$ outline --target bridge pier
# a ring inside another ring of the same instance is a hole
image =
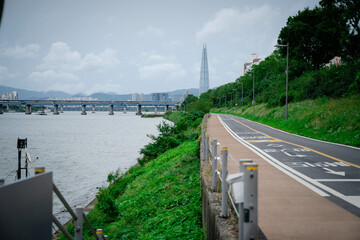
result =
[[[124,113],[126,113],[126,105],[124,105]]]
[[[142,115],[141,109],[141,105],[139,103],[137,106],[137,111],[136,115]]]
[[[61,105],[60,108],[60,113],[63,113],[63,105]]]
[[[55,115],[59,115],[58,108],[58,104],[54,104],[54,110],[53,114]]]
[[[95,105],[92,105],[92,113],[95,113]]]
[[[114,105],[112,103],[110,106],[110,110],[109,115],[114,115],[113,109]]]
[[[169,109],[169,105],[165,105],[165,115],[167,113]]]
[[[0,103],[0,114],[3,114],[3,108],[2,110],[3,106],[2,103],[1,105]]]
[[[82,110],[81,115],[86,115],[87,114],[86,111],[86,106],[84,103],[82,106]]]
[[[31,105],[30,104],[26,104],[25,109],[25,113],[26,115],[30,115],[31,113]]]

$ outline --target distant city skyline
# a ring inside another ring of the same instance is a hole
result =
[[[316,0],[262,0],[256,1],[234,0],[221,1],[213,0],[200,0],[196,1],[184,0],[122,1],[110,0],[103,2],[92,0],[69,1],[17,0],[5,2],[0,29],[0,85],[37,91],[62,91],[72,94],[81,93],[88,95],[99,92],[120,94],[141,92],[147,94],[158,92],[168,92],[176,89],[199,88],[199,70],[201,66],[199,51],[205,42],[211,51],[208,59],[210,80],[212,88],[235,81],[242,73],[242,64],[248,60],[248,55],[255,52],[264,59],[273,52],[281,28],[286,25],[287,19],[306,7],[312,8],[320,1]]]

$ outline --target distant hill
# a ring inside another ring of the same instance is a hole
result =
[[[4,86],[0,86],[0,95],[1,95],[6,92],[8,92],[17,91],[19,99],[24,99],[22,100],[31,99],[46,99],[52,97],[56,97],[63,98],[72,97],[72,95],[64,92],[58,91],[50,91],[44,92],[32,91],[23,89],[8,87]]]
[[[65,92],[59,91],[51,91],[43,92],[33,91],[22,89],[3,86],[0,86],[0,95],[7,92],[17,91],[19,98],[24,100],[29,99],[39,99],[57,98],[55,97],[61,98],[65,98],[83,96],[87,96],[82,93],[78,93],[73,95]],[[95,93],[88,96],[89,97],[95,98],[99,100],[112,100],[117,101],[132,100],[132,94],[127,94],[105,93]],[[171,91],[168,92],[170,98],[174,101],[179,101],[185,91],[188,91],[195,96],[198,96],[198,88],[191,88],[189,89],[183,89]],[[151,100],[151,94],[144,94],[145,100]]]
[[[112,100],[116,101],[116,100],[120,101],[131,100],[132,98],[132,94],[124,94],[120,95],[116,94],[100,93],[93,93],[95,94],[91,94],[89,97],[95,98],[99,100]]]

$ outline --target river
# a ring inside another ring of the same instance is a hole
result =
[[[17,148],[17,138],[27,138],[27,147],[32,160],[39,158],[28,166],[30,175],[34,175],[34,167],[45,167],[46,172],[53,171],[53,181],[72,207],[83,207],[93,200],[99,188],[106,186],[106,180],[109,173],[119,169],[124,172],[136,163],[139,156],[139,150],[150,141],[148,134],[158,135],[156,126],[164,119],[158,118],[142,118],[132,113],[115,112],[114,116],[109,116],[108,112],[87,113],[89,115],[80,115],[80,112],[65,112],[59,115],[48,114],[44,116],[34,114],[28,115],[21,113],[5,113],[0,116],[0,179],[5,179],[5,184],[15,181],[16,174],[18,153]],[[58,199],[54,196],[53,212],[63,223],[67,221],[67,214],[61,212],[64,208]],[[25,157],[22,153],[22,164],[24,165]],[[23,178],[26,171],[22,171]]]

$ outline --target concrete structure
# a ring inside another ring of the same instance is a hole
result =
[[[11,92],[7,92],[3,93],[1,99],[4,100],[17,100],[18,98],[18,93],[15,91]]]
[[[114,115],[114,114],[113,110],[114,106],[112,103],[109,107],[110,107],[110,110],[109,115]]]
[[[58,108],[58,104],[55,104],[54,106],[54,110],[53,114],[55,115],[59,115]]]
[[[161,93],[151,93],[151,101],[170,101],[169,96],[169,94],[165,92]]]
[[[203,93],[209,90],[209,75],[208,68],[207,53],[207,49],[205,44],[204,43],[203,47],[201,63],[200,78],[199,92],[199,96]]]
[[[257,57],[259,56],[255,53],[250,55],[250,61],[243,64],[243,75],[244,75],[249,71],[251,71],[253,65],[258,65],[262,60],[262,59]]]
[[[84,103],[82,106],[82,110],[81,115],[86,115],[87,114],[86,111],[86,106]]]
[[[335,56],[334,58],[329,61],[329,63],[325,64],[326,67],[330,67],[331,65],[340,66],[341,64],[341,57]]]
[[[25,114],[29,115],[30,113],[31,115],[31,105],[30,104],[26,104],[25,109]]]
[[[165,107],[166,112],[170,106],[173,107],[178,103],[174,101],[163,101],[165,100],[159,101],[101,101],[97,100],[93,101],[89,101],[83,102],[85,101],[69,100],[0,100],[0,105],[4,105],[8,106],[10,105],[21,106],[25,106],[26,114],[31,114],[31,105],[37,106],[41,106],[54,105],[54,114],[58,113],[58,106],[60,105],[62,113],[64,106],[75,107],[82,105],[82,109],[81,114],[86,116],[86,105],[91,105],[93,111],[95,111],[95,107],[108,106],[112,105],[112,108],[110,110],[113,114],[113,108],[115,104],[120,107],[123,106],[124,108],[124,113],[126,113],[127,106],[133,106],[133,107],[137,106],[137,114],[141,116],[141,106],[153,109],[155,105],[158,109],[158,107]]]
[[[143,93],[138,94],[140,93],[133,93],[132,96],[132,101],[144,101],[145,99],[145,97]]]
[[[185,91],[182,96],[180,100],[182,102],[185,100],[190,93],[189,91]]]
[[[141,109],[141,105],[139,103],[137,106],[137,110],[136,115],[142,115]]]

